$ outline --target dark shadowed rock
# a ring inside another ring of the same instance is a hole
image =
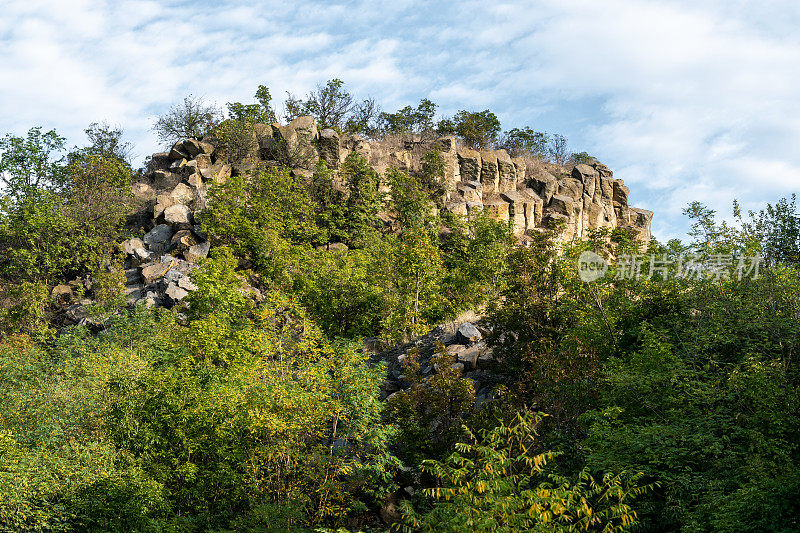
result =
[[[461,344],[471,344],[478,341],[482,338],[482,335],[474,324],[467,322],[458,327],[456,337],[456,341]]]

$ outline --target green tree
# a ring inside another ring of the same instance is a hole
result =
[[[520,128],[514,128],[506,132],[504,132],[499,142],[499,147],[504,149],[513,156],[516,156],[528,154],[534,157],[543,158],[547,156],[547,148],[549,137],[547,133],[535,131],[529,127]]]
[[[291,272],[296,265],[303,246],[319,242],[321,234],[315,222],[316,214],[307,187],[297,178],[293,177],[288,169],[258,167],[251,175],[239,175],[231,177],[223,184],[212,188],[209,193],[209,206],[200,216],[201,224],[215,244],[228,245],[248,266],[267,279],[286,286],[291,286]]]
[[[383,204],[383,196],[379,190],[379,175],[370,166],[366,159],[361,155],[354,152],[348,155],[339,173],[340,177],[344,179],[349,193],[346,204],[346,219],[347,243],[357,247],[363,247],[374,235],[380,223],[377,215]]]
[[[0,262],[0,273],[6,281],[30,281],[50,283],[80,275],[97,268],[100,258],[108,254],[113,243],[117,239],[126,207],[126,199],[130,194],[131,169],[121,157],[123,150],[118,134],[110,135],[95,125],[86,130],[92,145],[74,151],[66,157],[60,156],[64,140],[53,131],[41,135],[40,127],[31,129],[26,139],[5,136],[5,149],[1,158],[6,184],[5,193],[0,201],[0,245],[5,250]]]
[[[229,103],[226,104],[229,119],[236,121],[253,124],[271,124],[277,122],[276,115],[272,106],[272,98],[269,89],[264,85],[259,85],[254,97],[257,102],[256,104],[244,104],[239,102]]]
[[[379,105],[374,98],[367,98],[354,105],[345,125],[345,129],[348,133],[359,134],[369,138],[376,138],[380,132],[380,117],[382,113]]]
[[[298,116],[309,115],[314,118],[319,129],[331,128],[338,131],[342,131],[354,106],[354,100],[352,95],[344,89],[344,82],[339,79],[332,79],[327,81],[325,85],[319,85],[307,95],[304,101],[289,94],[285,103],[285,120],[290,121]]]
[[[7,134],[0,142],[0,178],[4,186],[3,196],[19,203],[24,197],[45,190],[57,192],[65,185],[65,139],[52,130],[43,134],[41,127],[30,128],[25,138]]]
[[[409,105],[403,108],[394,113],[381,113],[379,117],[381,131],[385,134],[420,134],[429,135],[434,133],[435,124],[434,119],[437,105],[428,99],[422,99],[415,109]]]
[[[222,117],[220,110],[212,104],[208,104],[201,98],[187,95],[181,103],[175,104],[164,114],[158,117],[153,125],[153,129],[157,135],[160,142],[170,144],[179,140],[187,138],[200,139],[205,135],[210,132],[214,125],[218,123]]]
[[[386,308],[383,320],[384,328],[390,338],[399,339],[405,336],[414,336],[426,332],[433,322],[442,316],[443,303],[440,288],[443,273],[440,251],[425,228],[417,226],[413,226],[404,230],[402,236],[383,243],[379,259]]]
[[[476,148],[485,148],[494,143],[501,129],[500,121],[494,113],[487,109],[481,112],[460,110],[452,119],[445,119],[440,122],[438,126],[438,131],[442,134],[454,134],[459,136],[470,146]]]

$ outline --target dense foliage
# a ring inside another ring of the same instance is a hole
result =
[[[794,196],[749,214],[734,206],[734,222],[718,223],[715,212],[695,201],[684,211],[691,221],[690,242],[636,242],[624,231],[599,231],[584,242],[564,243],[545,230],[519,244],[510,226],[483,216],[462,219],[442,209],[444,160],[436,150],[421,155],[421,172],[375,171],[359,154],[350,154],[336,173],[320,162],[311,176],[283,165],[253,165],[212,186],[198,223],[213,244],[212,253],[190,276],[197,289],[173,309],[126,308],[120,294],[118,241],[137,230],[125,217],[139,208],[129,195],[134,175],[120,129],[95,123],[87,129],[88,145],[68,150],[60,135],[37,128],[0,139],[0,250],[0,531],[568,531],[796,531],[800,526],[800,258],[800,220]],[[360,103],[333,79],[301,99],[291,97],[286,114],[314,114],[321,126],[370,136],[397,135],[413,139],[449,131],[475,147],[502,146],[514,155],[580,163],[592,156],[567,153],[565,138],[524,128],[501,132],[493,112],[463,112],[435,124],[435,105],[428,100],[386,114],[369,99]],[[234,159],[252,149],[258,126],[276,118],[269,90],[261,85],[252,104],[229,103],[226,116],[194,99],[170,110],[170,135],[211,136]],[[479,312],[491,365],[468,374],[446,346],[411,342],[392,354],[392,378],[403,390],[388,388],[386,362],[364,347],[414,339],[464,312]],[[71,281],[79,299],[90,285],[100,321],[64,328],[52,288]],[[577,258],[588,250],[610,261],[609,273],[592,283],[580,280]]]

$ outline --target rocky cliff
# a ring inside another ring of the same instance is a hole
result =
[[[173,305],[194,288],[187,275],[199,260],[208,254],[210,246],[194,218],[195,213],[206,208],[209,184],[225,182],[233,172],[246,173],[257,164],[293,166],[295,175],[309,176],[320,159],[336,172],[351,152],[361,153],[379,174],[391,167],[414,173],[421,171],[421,155],[436,149],[443,155],[445,171],[441,178],[443,194],[440,203],[446,209],[466,217],[485,212],[496,219],[512,222],[518,237],[523,241],[533,232],[549,227],[558,227],[564,240],[585,238],[593,229],[626,229],[638,240],[649,241],[652,212],[631,207],[628,203],[628,189],[603,163],[580,164],[570,168],[549,166],[532,159],[513,158],[504,150],[475,151],[462,146],[455,137],[446,137],[434,140],[404,139],[370,141],[357,136],[342,136],[330,129],[318,131],[312,117],[299,117],[287,125],[257,125],[245,139],[232,165],[229,149],[212,137],[179,141],[167,152],[154,154],[142,180],[134,185],[134,193],[146,206],[140,214],[141,224],[147,232],[144,236],[124,242],[129,301],[156,305]]]

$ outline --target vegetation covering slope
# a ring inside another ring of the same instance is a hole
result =
[[[436,155],[418,176],[392,169],[380,176],[355,154],[346,161],[337,184],[323,164],[308,178],[276,165],[238,174],[212,189],[200,223],[215,247],[191,278],[198,289],[172,310],[125,306],[118,242],[135,232],[138,206],[129,189],[136,175],[118,129],[92,124],[87,147],[66,151],[63,138],[35,127],[24,138],[7,135],[0,144],[4,188],[0,212],[0,282],[0,531],[304,531],[340,529],[372,531],[794,531],[800,528],[800,430],[797,350],[800,345],[800,220],[794,200],[783,199],[759,213],[742,214],[734,205],[735,224],[716,223],[713,212],[696,203],[686,207],[693,224],[691,242],[637,243],[624,232],[598,231],[587,241],[564,243],[547,231],[534,234],[527,246],[514,241],[509,226],[480,216],[466,221],[436,208]],[[470,308],[484,313],[481,325],[494,356],[492,399],[483,402],[443,346],[433,357],[435,371],[423,368],[421,354],[411,350],[402,358],[404,389],[386,398],[386,361],[363,349],[363,338],[410,339]],[[370,135],[423,133],[435,129],[433,102],[377,115],[375,101],[355,101],[336,79],[303,98],[289,97],[287,114],[313,114],[320,124]],[[234,143],[243,130],[274,117],[268,90],[261,87],[255,104],[229,103],[227,116],[190,98],[158,122],[164,139],[216,133]],[[499,124],[488,112],[463,112],[438,124],[475,145],[498,143]],[[65,328],[55,286],[72,280],[76,298],[92,295],[91,319]],[[556,144],[547,155],[545,137],[528,129],[508,131],[503,138],[532,157],[566,158]],[[615,260],[605,276],[588,284],[580,279],[576,261],[584,250]],[[760,271],[738,276],[738,261],[761,254]],[[687,258],[725,268],[678,271]],[[647,251],[636,277],[622,260]],[[329,243],[347,243],[347,249],[332,250]]]

